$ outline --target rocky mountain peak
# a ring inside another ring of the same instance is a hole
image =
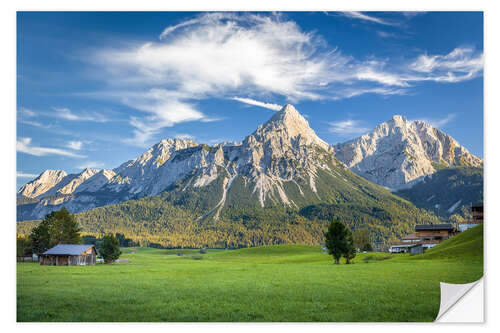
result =
[[[408,122],[406,118],[407,117],[405,117],[401,115],[395,115],[391,118],[390,122],[394,123],[396,125],[400,125],[400,126]]]
[[[66,176],[68,174],[63,170],[45,170],[44,172],[39,175],[37,179],[41,180],[42,181],[48,181],[53,179],[62,178]]]
[[[35,179],[29,183],[23,186],[18,190],[17,195],[32,198],[34,198],[43,194],[49,190],[54,186],[60,182],[68,174],[63,170],[46,170],[42,173]]]
[[[471,154],[454,139],[447,134],[422,121],[410,121],[399,115],[395,115],[388,121],[380,124],[371,132],[360,137],[334,146],[336,157],[347,165],[351,170],[376,183],[394,189],[404,188],[425,176],[436,172],[437,165],[451,166],[464,165],[477,167],[482,166],[482,160]]]
[[[308,121],[296,110],[294,106],[290,104],[286,104],[282,109],[274,114],[267,122],[260,126],[253,135],[254,135],[262,141],[264,141],[271,136],[284,139],[281,141],[289,141],[292,139],[300,139],[301,143],[307,145],[316,144],[327,150],[328,150],[329,146],[326,142],[319,138],[309,125]]]

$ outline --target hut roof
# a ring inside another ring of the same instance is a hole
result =
[[[416,225],[415,227],[415,231],[432,230],[453,230],[454,228],[452,224],[448,223],[444,224],[434,224],[420,225]]]
[[[94,245],[84,244],[59,244],[54,247],[50,249],[43,253],[45,255],[51,255],[49,254],[56,255],[79,255],[86,251],[87,250],[92,247],[94,247]]]

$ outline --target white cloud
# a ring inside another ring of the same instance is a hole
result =
[[[17,171],[16,176],[18,178],[34,178],[38,177],[38,174],[22,173],[24,172]]]
[[[362,126],[360,121],[350,119],[348,120],[334,122],[330,122],[329,132],[343,136],[348,135],[356,135],[363,134],[371,130],[366,127]]]
[[[81,121],[102,122],[106,122],[109,120],[102,115],[98,113],[90,113],[86,112],[85,114],[76,114],[68,108],[64,107],[62,108],[52,108],[56,113],[45,113],[46,115],[71,121]]]
[[[277,104],[267,103],[248,98],[234,97],[230,99],[244,103],[261,107],[276,111],[282,110],[282,106]]]
[[[405,11],[400,13],[408,19],[410,19],[414,17],[419,15],[423,15],[427,13],[426,12],[418,11]]]
[[[141,93],[131,93],[121,98],[122,103],[128,106],[143,111],[149,115],[143,118],[135,117],[131,117],[129,122],[134,128],[133,132],[134,136],[124,140],[128,144],[142,147],[147,146],[151,143],[152,137],[159,133],[162,128],[175,126],[175,124],[190,121],[214,121],[215,119],[208,117],[194,107],[191,103],[183,101],[179,93],[169,91],[162,89],[157,88]]]
[[[395,26],[400,24],[393,22],[392,22],[375,17],[364,14],[362,12],[348,11],[346,12],[340,12],[340,14],[344,16],[349,18],[362,20],[384,25]]]
[[[83,146],[83,142],[81,141],[69,141],[67,145],[68,148],[75,150],[81,150]]]
[[[185,133],[179,133],[175,135],[175,138],[179,139],[183,139],[188,140],[186,139],[193,140],[196,138],[196,137],[192,135]]]
[[[268,91],[288,96],[291,98],[318,97],[310,90],[318,84],[321,78],[328,81],[328,77],[322,74],[340,57],[333,51],[329,58],[313,56],[318,41],[314,35],[303,32],[294,22],[281,20],[274,16],[264,16],[247,14],[209,13],[187,22],[165,29],[169,38],[160,43],[151,42],[120,50],[104,50],[96,56],[113,73],[122,76],[120,80],[113,78],[113,82],[127,84],[135,83],[163,85],[165,89],[188,93],[193,98],[214,95],[241,88],[247,87],[262,91]]]
[[[84,169],[88,168],[93,169],[99,169],[104,168],[105,164],[103,162],[95,161],[87,161],[77,166],[78,169]]]
[[[484,58],[482,53],[475,52],[473,48],[456,48],[448,54],[444,55],[421,55],[409,65],[410,69],[416,72],[425,74],[425,76],[420,78],[418,77],[409,80],[417,81],[422,80],[429,80],[441,82],[458,82],[471,79],[479,75],[482,71],[484,62]]]
[[[338,91],[338,95],[335,99],[351,98],[359,96],[365,94],[376,94],[384,96],[397,95],[407,95],[409,90],[397,88],[388,88],[382,87],[380,88],[348,88]]]
[[[447,55],[421,55],[407,61],[393,62],[389,59],[364,61],[342,53],[339,49],[331,46],[316,33],[303,31],[298,25],[281,14],[259,15],[244,13],[206,13],[165,28],[157,40],[145,43],[124,42],[122,48],[102,49],[87,58],[97,66],[98,77],[110,87],[99,96],[116,100],[143,113],[129,118],[133,136],[124,141],[129,144],[147,146],[164,128],[191,121],[214,121],[220,119],[204,113],[197,106],[198,101],[210,98],[225,98],[276,110],[278,105],[257,101],[270,96],[281,96],[293,103],[304,100],[338,99],[355,97],[367,93],[378,94],[384,96],[408,94],[419,82],[432,81],[446,83],[458,82],[471,79],[481,74],[483,63],[483,53],[454,51]],[[385,25],[394,25],[395,23],[360,12],[346,12],[341,15]],[[68,118],[74,118],[72,112],[59,112]],[[255,99],[233,96],[251,96]]]
[[[384,38],[396,38],[398,37],[395,33],[391,33],[384,31],[379,30],[379,31],[376,32],[379,37]]]
[[[446,117],[442,118],[421,118],[417,120],[422,121],[429,124],[434,127],[438,128],[442,128],[443,127],[454,119],[457,116],[454,114],[448,114]]]
[[[19,121],[20,123],[36,127],[44,129],[50,129],[51,127],[50,125],[46,125],[41,123],[42,122],[28,120],[20,119]]]
[[[356,78],[361,81],[370,81],[378,83],[386,86],[390,86],[407,87],[409,86],[408,82],[404,78],[397,74],[390,73],[385,71],[380,71],[370,66],[360,67],[356,74]]]
[[[31,138],[25,137],[27,138],[20,138],[16,143],[16,148],[17,152],[25,153],[31,155],[38,156],[57,155],[73,157],[77,158],[81,158],[86,157],[63,149],[44,147],[35,146],[31,145]]]
[[[20,107],[18,111],[21,116],[31,117],[36,116],[36,113],[33,111],[29,109],[22,107]]]

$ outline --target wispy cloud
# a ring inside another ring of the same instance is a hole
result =
[[[81,141],[69,141],[67,145],[68,148],[75,150],[81,150],[83,146],[83,142]]]
[[[18,110],[18,112],[21,116],[28,117],[32,117],[36,116],[36,113],[33,111],[24,107],[20,107]]]
[[[237,101],[247,104],[248,104],[265,108],[276,111],[282,110],[282,106],[277,104],[267,103],[248,98],[234,97],[230,99]]]
[[[46,129],[46,130],[51,129],[51,126],[49,125],[44,124],[38,121],[28,120],[20,119],[19,121],[20,123],[32,126],[39,128]]]
[[[455,119],[456,115],[457,114],[448,114],[446,117],[442,118],[421,118],[416,120],[422,121],[429,124],[434,127],[438,128],[442,128],[454,119]]]
[[[420,11],[404,11],[402,12],[401,12],[403,16],[407,18],[408,19],[410,19],[416,16],[423,15],[427,13],[428,12]]]
[[[185,133],[179,133],[175,135],[175,138],[179,139],[183,139],[188,140],[186,139],[193,140],[196,138],[196,137],[192,135]]]
[[[367,21],[383,25],[394,26],[399,25],[398,23],[389,21],[362,13],[362,12],[351,11],[348,11],[344,12],[339,12],[339,14],[352,19],[355,19]]]
[[[84,158],[85,156],[73,153],[73,152],[62,149],[36,146],[33,146],[31,143],[32,139],[28,137],[24,138],[20,138],[16,143],[16,149],[18,152],[25,153],[31,155],[37,156],[58,155],[79,158]]]
[[[444,55],[420,55],[415,61],[410,64],[410,69],[416,72],[424,74],[426,76],[414,78],[414,81],[425,80],[429,80],[441,82],[460,82],[474,78],[482,72],[484,60],[483,54],[478,54],[473,48],[456,48],[448,54]]]
[[[363,134],[371,130],[370,128],[363,126],[360,121],[356,120],[349,119],[341,121],[333,122],[329,122],[329,132],[342,136]]]
[[[93,169],[99,169],[104,168],[105,164],[103,162],[95,161],[87,161],[77,166],[78,169],[84,169],[88,168]]]
[[[233,99],[245,103],[277,110],[279,105],[258,101],[271,96],[281,96],[293,103],[305,100],[317,100],[351,98],[368,93],[384,96],[407,94],[416,89],[417,84],[428,81],[447,83],[461,82],[476,77],[482,73],[483,57],[481,52],[462,52],[460,48],[443,55],[417,55],[412,59],[394,62],[389,59],[372,59],[368,61],[344,54],[336,46],[330,46],[318,33],[304,31],[295,23],[282,14],[260,15],[245,13],[205,13],[165,28],[157,39],[144,43],[124,42],[122,47],[101,49],[87,58],[96,68],[98,79],[105,81],[108,90],[100,94],[100,98],[111,98],[139,111],[139,115],[132,116],[128,119],[133,135],[124,142],[132,145],[147,146],[163,129],[180,123],[196,121],[214,121],[220,119],[199,110],[198,101],[211,98]],[[346,12],[334,14],[387,26],[398,24],[369,13]],[[71,119],[73,112],[59,112]],[[234,96],[252,96],[254,99]]]
[[[19,178],[33,178],[38,177],[38,174],[24,173],[21,171],[17,171],[16,175],[18,179]]]
[[[153,136],[157,135],[162,128],[171,127],[178,123],[193,121],[212,121],[214,120],[199,111],[191,104],[182,100],[183,94],[158,88],[154,88],[146,92],[130,94],[122,98],[122,102],[130,107],[140,110],[149,114],[147,117],[140,118],[135,116],[130,118],[129,124],[134,127],[133,132],[134,136],[125,140],[127,144],[143,147],[148,145]]]
[[[347,98],[351,98],[366,94],[376,94],[384,96],[399,95],[408,95],[409,91],[405,89],[380,87],[381,88],[349,88],[343,89],[338,91],[338,97],[334,98],[337,100]]]
[[[95,112],[91,113],[86,112],[81,114],[76,114],[68,108],[64,107],[62,108],[52,108],[56,112],[50,113],[45,113],[46,115],[71,121],[81,121],[102,122],[106,122],[109,120],[101,114]]]
[[[384,31],[380,30],[379,30],[376,32],[379,37],[384,38],[397,38],[398,36],[397,34]]]

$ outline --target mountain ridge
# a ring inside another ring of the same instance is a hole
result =
[[[459,144],[454,138],[438,129],[422,121],[408,121],[404,116],[396,115],[389,120],[380,124],[370,132],[352,140],[334,145],[335,156],[344,163],[353,171],[373,182],[391,189],[395,190],[409,187],[427,175],[435,173],[441,166],[463,166],[482,167],[482,159],[473,155],[464,147]]]
[[[68,174],[61,170],[47,170],[34,180],[18,190],[18,220],[43,218],[49,212],[64,206],[74,213],[107,205],[159,194],[179,182],[184,182],[184,190],[208,187],[214,180],[221,186],[219,199],[196,219],[203,219],[209,215],[218,220],[224,207],[234,199],[228,194],[234,185],[247,197],[239,199],[250,205],[256,204],[261,208],[277,205],[297,210],[307,204],[320,203],[328,198],[328,189],[317,189],[322,187],[320,181],[331,183],[328,179],[333,177],[345,182],[352,181],[352,176],[343,173],[348,168],[368,179],[352,161],[362,162],[364,158],[370,158],[379,137],[386,140],[390,133],[400,134],[395,143],[384,143],[389,153],[404,144],[403,138],[420,138],[419,132],[428,132],[436,136],[446,136],[424,123],[417,121],[408,126],[406,118],[395,116],[390,120],[376,127],[372,136],[362,136],[364,144],[351,153],[346,149],[338,150],[318,137],[305,118],[291,105],[287,104],[240,143],[223,143],[210,146],[183,139],[163,139],[138,157],[130,160],[111,170],[84,169],[80,174]],[[435,172],[426,161],[423,176]],[[454,139],[446,135],[447,141],[454,143]],[[351,161],[346,160],[344,156],[352,156]],[[371,154],[362,155],[363,149]],[[359,185],[348,184],[355,188]],[[348,142],[357,142],[358,138]]]

